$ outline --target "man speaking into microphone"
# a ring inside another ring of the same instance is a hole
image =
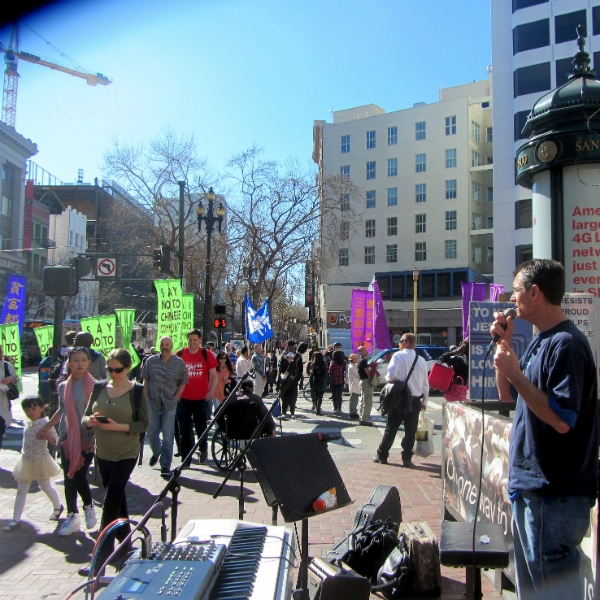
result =
[[[518,318],[528,321],[540,330],[519,359],[512,347],[513,317],[498,314],[490,332],[499,339],[494,361],[500,400],[517,402],[511,436],[508,489],[512,504],[515,565],[519,600],[547,600],[584,597],[579,572],[580,555],[578,548],[589,526],[590,510],[597,496],[598,444],[597,386],[594,359],[587,339],[564,314],[560,304],[565,292],[565,271],[561,264],[552,260],[533,259],[519,266],[515,274],[511,301],[516,304]]]

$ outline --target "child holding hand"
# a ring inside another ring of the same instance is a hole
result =
[[[37,480],[40,487],[52,502],[53,510],[49,520],[57,521],[63,509],[57,493],[50,480],[60,472],[60,467],[52,458],[48,450],[48,442],[57,443],[58,437],[54,428],[41,433],[39,440],[38,434],[48,421],[44,416],[44,401],[37,396],[29,396],[22,400],[21,405],[28,419],[24,428],[22,449],[20,457],[13,471],[13,476],[18,483],[17,494],[14,507],[13,520],[3,527],[3,531],[9,531],[19,526],[27,495],[32,481]]]

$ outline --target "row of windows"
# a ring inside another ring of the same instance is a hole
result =
[[[427,260],[427,242],[416,242],[414,248],[414,260],[417,262],[422,262]],[[444,259],[457,259],[457,240],[445,240]],[[398,260],[398,244],[390,244],[386,246],[386,263],[396,263]],[[375,246],[364,246],[364,264],[376,264],[376,259]],[[472,262],[478,264],[482,264],[483,249],[480,244],[472,244]],[[349,266],[349,249],[345,248],[339,249],[338,258],[339,266]],[[487,263],[493,263],[493,247],[489,245],[486,249],[486,259]]]
[[[457,230],[457,211],[445,211],[445,230]],[[415,233],[426,233],[427,220],[426,213],[415,214]],[[387,236],[394,236],[398,235],[398,222],[397,217],[387,217],[386,224]],[[367,219],[365,222],[365,238],[376,238],[376,219]],[[483,227],[483,219],[482,215],[476,212],[472,212],[471,230],[481,230]],[[341,222],[341,239],[349,239],[350,229],[348,222]],[[487,230],[493,228],[493,216],[487,216],[485,220]]]
[[[548,18],[519,25],[513,29],[513,55],[525,51],[550,45],[550,20]],[[581,24],[583,37],[587,37],[587,18],[586,9],[560,15],[554,17],[555,45],[577,39],[576,27]],[[593,35],[600,35],[600,6],[592,7],[592,19]]]
[[[493,202],[493,186],[484,186],[477,182],[473,182],[472,187],[472,193],[471,197],[473,201],[481,204],[484,194],[488,202]],[[427,183],[415,184],[415,203],[423,203],[427,201]],[[457,180],[445,180],[445,199],[457,199]],[[398,187],[387,188],[387,206],[397,206],[398,202]],[[366,193],[366,209],[376,208],[376,203],[377,195],[376,190],[368,190]],[[350,209],[350,195],[345,193],[342,197],[340,207],[342,211]]]
[[[429,271],[421,273],[418,283],[418,296],[424,298],[462,296],[461,284],[467,281],[467,272],[463,270],[445,270],[435,272]],[[400,300],[413,297],[414,289],[412,274],[407,272],[402,274],[387,274],[378,276],[377,279],[383,300]]]
[[[456,116],[444,117],[445,135],[456,135]],[[398,145],[398,126],[387,127],[387,146]],[[426,140],[426,121],[415,122],[415,140]],[[373,149],[377,147],[377,134],[376,130],[366,131],[366,149]],[[351,135],[343,135],[341,138],[341,154],[350,153],[351,149]]]

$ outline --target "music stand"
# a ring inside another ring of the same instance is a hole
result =
[[[291,436],[257,439],[247,451],[248,458],[255,471],[266,501],[269,506],[278,506],[286,523],[302,520],[302,529],[300,579],[299,593],[295,598],[308,598],[308,518],[315,516],[353,504],[325,442],[316,434],[301,434]],[[336,488],[337,506],[316,513],[312,507],[313,502],[322,494],[332,488]]]

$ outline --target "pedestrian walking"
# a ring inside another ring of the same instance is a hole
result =
[[[322,412],[321,408],[324,394],[326,388],[329,383],[329,375],[327,366],[323,354],[319,352],[315,352],[310,366],[309,383],[312,393],[314,406],[317,416],[322,416]]]
[[[358,404],[361,393],[360,380],[358,369],[358,362],[359,358],[357,354],[353,353],[349,355],[348,372],[348,379],[350,396],[349,403],[349,417],[352,419],[359,419],[358,408]]]
[[[267,374],[266,375],[265,364],[264,350],[261,344],[256,344],[254,347],[254,354],[252,355],[251,364],[254,371],[254,393],[257,395],[262,397],[264,392]]]
[[[358,354],[360,358],[358,364],[358,373],[360,378],[361,398],[359,409],[359,417],[360,415],[359,425],[372,426],[371,415],[374,388],[372,384],[369,369],[369,363],[367,359],[368,353],[366,346],[362,346],[358,348]]]
[[[332,356],[332,360],[329,366],[329,376],[333,407],[336,413],[341,413],[342,409],[342,400],[343,388],[345,381],[346,363],[343,352],[340,350],[335,350]]]

